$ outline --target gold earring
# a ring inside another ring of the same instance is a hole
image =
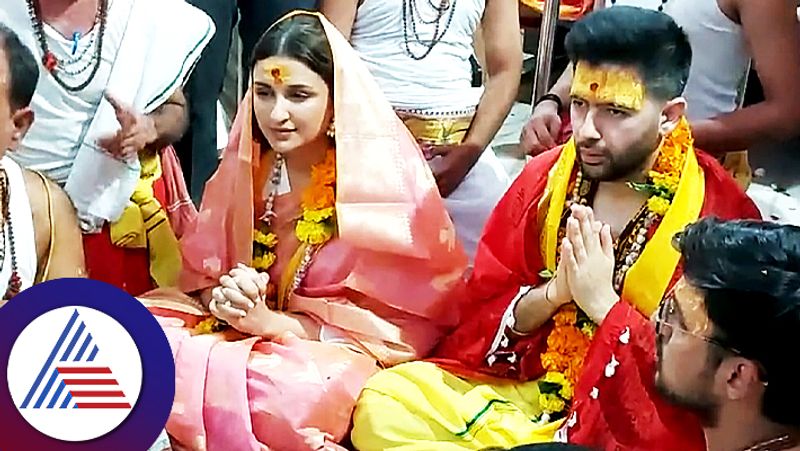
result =
[[[335,138],[335,127],[334,122],[332,119],[326,132],[326,134],[327,136],[332,139]]]

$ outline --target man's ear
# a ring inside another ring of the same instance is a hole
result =
[[[678,97],[668,101],[662,110],[660,120],[660,131],[662,135],[666,135],[672,132],[677,126],[681,119],[685,114],[687,105],[686,100],[682,97]]]
[[[12,114],[12,119],[14,126],[14,131],[12,135],[12,139],[10,145],[10,150],[14,151],[25,136],[34,121],[34,111],[29,107],[25,107],[17,110]]]

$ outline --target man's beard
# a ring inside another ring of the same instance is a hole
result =
[[[628,180],[635,178],[641,171],[645,169],[644,166],[653,155],[659,149],[661,141],[661,136],[658,133],[653,140],[643,139],[623,152],[615,156],[615,155],[606,149],[604,153],[606,158],[603,166],[589,165],[585,164],[581,161],[580,144],[576,143],[578,148],[577,157],[580,163],[583,176],[589,179],[603,182],[607,181]]]
[[[657,365],[655,379],[655,387],[665,400],[690,412],[696,416],[704,427],[714,427],[718,424],[720,405],[712,396],[712,383],[715,371],[720,362],[714,363],[714,356],[710,356],[703,371],[692,389],[681,393],[669,386],[664,379],[662,368],[663,356],[661,337],[657,335]]]

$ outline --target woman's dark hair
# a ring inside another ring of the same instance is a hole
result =
[[[795,346],[800,340],[800,227],[750,220],[726,221],[708,218],[687,227],[675,240],[683,258],[684,276],[690,284],[702,290],[707,313],[714,325],[713,338],[763,366],[767,385],[762,403],[762,414],[774,422],[795,427],[800,426],[800,393],[797,389]]]
[[[297,14],[274,25],[264,33],[254,48],[250,63],[251,72],[257,62],[275,56],[287,57],[300,61],[323,78],[331,89],[333,85],[333,79],[334,69],[331,49],[324,29],[318,17],[311,14]]]

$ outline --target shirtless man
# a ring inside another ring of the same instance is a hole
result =
[[[464,1],[388,0],[322,0],[319,8],[349,40],[365,62],[387,98],[411,132],[421,143],[457,231],[458,236],[471,260],[487,218],[508,187],[508,177],[490,145],[508,113],[517,95],[522,64],[522,54],[519,31],[518,0],[468,0]],[[473,87],[470,57],[476,52],[473,44],[480,33],[490,39],[479,38],[479,54],[486,77],[484,87]]]
[[[34,115],[29,105],[39,76],[36,59],[10,29],[0,24],[0,203],[8,205],[2,205],[2,240],[6,244],[5,255],[0,265],[0,307],[20,291],[44,280],[69,277],[85,277],[84,258],[80,231],[72,205],[66,195],[58,186],[36,173],[22,169],[6,155],[9,150],[13,152],[34,120]],[[16,257],[16,264],[12,264],[12,256]]]
[[[796,87],[800,74],[800,30],[794,12],[795,6],[792,1],[780,0],[596,0],[595,8],[624,5],[663,10],[681,26],[689,37],[693,52],[692,70],[685,94],[690,106],[686,114],[691,122],[697,148],[721,156],[727,152],[746,150],[763,141],[783,140],[800,134],[800,91]],[[555,146],[561,126],[559,111],[569,105],[568,92],[573,70],[569,66],[550,92],[538,100],[532,116],[523,132],[521,144],[525,151],[535,155]],[[738,92],[752,60],[764,90],[765,101],[739,109]]]

